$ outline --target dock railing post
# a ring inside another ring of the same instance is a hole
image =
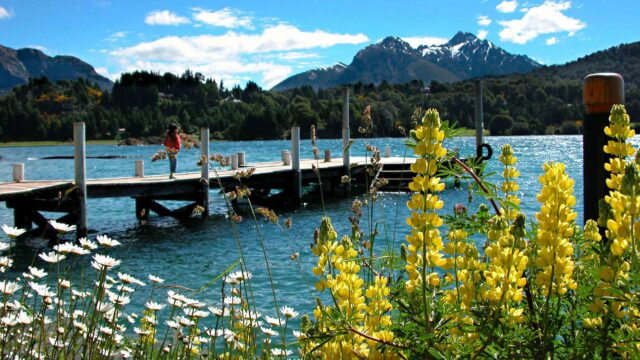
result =
[[[475,126],[476,148],[476,156],[479,157],[483,156],[482,152],[482,148],[479,146],[483,144],[483,103],[482,84],[482,80],[477,80],[474,87],[475,91]]]
[[[135,163],[135,177],[144,177],[144,160],[136,160]]]
[[[294,199],[298,204],[302,197],[302,180],[300,164],[300,127],[291,127],[291,148],[292,146],[291,155],[291,164],[294,177],[293,190]]]
[[[599,211],[599,201],[609,192],[606,185],[607,173],[603,165],[610,159],[609,155],[604,153],[603,147],[607,144],[607,137],[604,132],[604,128],[609,124],[608,118],[613,104],[624,104],[624,81],[621,75],[614,73],[597,73],[586,76],[583,83],[583,102],[586,108],[586,114],[583,123],[583,166],[584,188],[584,222],[590,219],[597,220]]]
[[[74,149],[74,168],[77,206],[76,210],[77,214],[76,225],[76,236],[78,239],[87,235],[86,196],[87,191],[86,184],[86,157],[85,134],[85,122],[76,122],[73,127]]]
[[[345,87],[342,92],[343,97],[342,112],[343,110],[342,119],[342,140],[343,162],[343,166],[347,176],[351,178],[350,159],[350,149],[349,145],[350,139],[349,112],[349,88]],[[350,181],[346,183],[347,194],[351,191],[351,183]]]
[[[24,164],[22,163],[15,163],[17,164],[12,164],[13,170],[13,181],[16,182],[23,182],[25,179]]]
[[[201,155],[205,160],[201,168],[202,197],[202,205],[204,209],[202,214],[205,218],[209,213],[209,186],[210,188],[209,163],[208,161],[209,157],[209,128],[204,127],[200,129],[200,143]]]

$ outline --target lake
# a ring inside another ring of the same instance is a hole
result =
[[[184,222],[152,215],[145,225],[136,221],[134,200],[125,198],[88,200],[88,220],[92,238],[97,234],[105,234],[122,242],[122,246],[113,249],[108,254],[124,261],[117,270],[145,279],[148,273],[166,279],[166,283],[197,289],[214,278],[239,258],[239,251],[219,192],[211,191],[211,216],[205,220],[195,219]],[[278,213],[282,218],[292,217],[293,229],[283,232],[270,223],[259,221],[258,226],[264,237],[280,305],[289,305],[301,312],[311,312],[315,305],[313,285],[316,280],[310,270],[315,261],[310,250],[314,230],[319,224],[323,211],[319,202],[305,204],[297,210]],[[487,137],[485,141],[493,147],[494,155],[488,165],[489,172],[499,170],[498,154],[501,145],[511,143],[518,160],[521,206],[529,220],[539,207],[535,199],[543,163],[550,161],[563,161],[575,183],[576,209],[579,214],[578,222],[582,223],[583,196],[582,161],[582,136],[526,136],[522,137]],[[0,181],[11,181],[11,163],[25,162],[26,179],[69,179],[73,177],[73,160],[42,160],[44,156],[72,155],[72,146],[0,148]],[[87,147],[87,156],[108,155],[126,156],[126,159],[87,159],[87,178],[133,176],[135,160],[145,160],[145,174],[168,174],[168,161],[149,162],[160,146],[119,147],[108,145],[92,145]],[[256,224],[247,218],[237,226],[248,269],[253,273],[252,289],[259,308],[264,314],[274,315],[273,303],[262,251],[256,233]],[[408,214],[405,203],[409,196],[405,193],[382,193],[374,209],[374,217],[383,221],[377,243],[398,249],[408,229],[404,220]],[[247,163],[280,160],[281,151],[290,148],[290,141],[253,141],[249,142],[211,142],[211,153],[230,154],[245,150]],[[19,274],[34,260],[35,255],[46,249],[46,241],[37,238],[21,239],[12,251],[16,262],[10,275]],[[326,211],[340,235],[350,233],[351,197],[327,200]],[[442,196],[445,202],[444,212],[451,212],[456,203],[468,204],[468,192],[463,184],[461,189],[446,188]],[[463,157],[474,153],[475,139],[468,136],[445,141],[447,149],[458,149]],[[178,172],[197,171],[198,148],[179,153]],[[405,148],[401,138],[371,139],[372,144],[382,149],[389,145],[394,156],[403,156]],[[201,293],[198,298],[212,304],[219,304],[219,283]],[[340,155],[340,140],[319,140],[319,149],[330,149],[334,157]],[[1,205],[0,223],[13,225],[13,212]],[[147,299],[146,295],[138,294],[128,309],[136,312]],[[352,147],[351,156],[364,156],[363,142],[359,139]],[[302,158],[312,158],[311,143],[302,140]],[[482,199],[475,196],[470,206],[474,212]],[[290,257],[297,252],[304,273]],[[501,181],[500,172],[492,177],[495,182]],[[39,259],[34,262],[44,268],[45,264]]]

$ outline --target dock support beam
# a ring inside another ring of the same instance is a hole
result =
[[[73,130],[74,142],[74,166],[76,193],[77,208],[75,209],[76,213],[76,236],[78,239],[87,235],[86,197],[87,190],[86,185],[86,158],[85,135],[85,122],[79,122],[74,124]]]
[[[621,75],[613,73],[597,73],[586,76],[583,85],[583,101],[586,108],[586,114],[583,124],[583,165],[584,187],[584,222],[590,219],[597,220],[599,211],[598,202],[609,192],[606,185],[607,173],[603,165],[610,159],[610,155],[604,153],[603,147],[607,144],[607,137],[604,133],[604,129],[609,123],[608,119],[611,108],[614,104],[624,104],[624,81]]]
[[[202,197],[200,207],[201,205],[204,209],[202,216],[206,218],[209,214],[209,190],[210,182],[209,169],[209,165],[208,161],[205,161],[202,166],[201,171]],[[201,156],[205,159],[209,159],[209,129],[203,127],[200,134],[201,140],[200,149],[201,147]]]
[[[474,83],[475,97],[475,126],[476,148],[476,156],[481,157],[483,156],[481,147],[479,146],[483,144],[483,100],[482,81],[478,80]]]
[[[291,164],[294,175],[294,181],[293,186],[292,193],[294,197],[294,201],[299,204],[302,198],[302,176],[300,166],[300,127],[291,127],[291,144],[292,148],[291,155],[292,160]]]
[[[343,165],[345,172],[347,176],[351,177],[350,160],[350,148],[349,144],[350,140],[349,112],[349,88],[345,87],[342,93],[343,97],[342,112],[343,110],[342,119],[342,141],[343,161]],[[351,182],[346,182],[346,188],[348,194],[351,190]]]

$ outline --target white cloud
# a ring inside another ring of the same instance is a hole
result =
[[[305,59],[319,58],[321,56],[317,53],[299,52],[286,52],[288,53],[280,54],[279,53],[278,58],[284,60],[292,61],[296,60]]]
[[[489,32],[485,29],[482,29],[478,31],[477,36],[479,39],[483,40],[487,37]]]
[[[563,12],[571,7],[571,1],[559,2],[548,0],[538,6],[530,8],[521,19],[506,21],[499,21],[504,28],[499,34],[502,41],[507,41],[519,44],[524,44],[543,34],[549,34],[561,32],[567,32],[569,36],[572,36],[578,31],[586,27],[586,24],[578,19],[566,16]]]
[[[484,15],[480,15],[479,17],[478,15],[478,22],[477,20],[478,25],[483,26],[489,26],[492,22],[492,21],[489,17]]]
[[[129,32],[127,31],[120,31],[112,34],[104,40],[111,42],[116,42],[121,39],[125,38]]]
[[[200,8],[193,8],[194,12],[193,16],[194,20],[201,22],[208,25],[227,28],[231,29],[236,28],[244,28],[253,29],[252,18],[248,16],[242,16],[239,11],[227,7],[217,11],[213,11]]]
[[[117,61],[120,72],[142,69],[164,72],[181,73],[188,69],[200,72],[206,76],[218,79],[222,78],[227,84],[229,79],[237,79],[248,74],[260,79],[265,86],[271,87],[293,72],[290,66],[274,62],[274,58],[281,60],[282,55],[292,60],[296,58],[308,58],[313,55],[303,50],[329,47],[339,44],[360,44],[370,40],[363,34],[347,34],[331,33],[320,30],[310,31],[303,31],[291,25],[280,24],[265,29],[260,33],[243,34],[233,31],[229,31],[221,35],[175,36],[166,36],[153,41],[139,43],[133,46],[116,49],[110,53]],[[273,52],[287,52],[287,54],[274,55]]]
[[[559,41],[555,36],[553,37],[549,37],[551,38],[546,39],[546,41],[545,41],[547,45],[553,45],[558,43]]]
[[[117,80],[117,79],[119,76],[119,74],[110,73],[108,69],[105,67],[96,67],[95,70],[97,73],[113,81]]]
[[[147,14],[145,18],[145,23],[148,25],[178,25],[190,23],[190,20],[185,17],[180,16],[168,10],[161,10],[163,11],[156,10],[158,11],[153,11]]]
[[[496,10],[503,13],[511,13],[515,11],[518,5],[518,4],[517,0],[513,0],[511,1],[505,0],[496,6]]]
[[[0,20],[10,18],[14,16],[12,12],[1,6],[0,7]]]
[[[401,39],[410,44],[413,48],[417,48],[421,45],[426,45],[430,46],[435,45],[440,45],[445,43],[449,40],[446,38],[437,37],[423,36],[417,36],[413,37],[404,37]]]

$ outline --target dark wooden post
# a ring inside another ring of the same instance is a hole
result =
[[[294,197],[293,201],[298,205],[301,203],[302,195],[302,174],[300,164],[300,127],[291,127],[291,144],[292,148],[291,153],[291,164],[294,177],[294,181],[292,185],[292,193]]]
[[[475,83],[475,127],[476,149],[476,156],[479,157],[483,156],[480,146],[483,142],[483,104],[482,81],[478,79]]]
[[[85,122],[79,122],[74,124],[73,128],[74,146],[74,166],[77,207],[75,210],[77,215],[76,228],[76,237],[79,238],[87,236],[86,196],[87,192],[86,181],[86,159],[85,136]]]
[[[201,171],[202,194],[201,195],[201,206],[203,206],[204,210],[202,214],[203,217],[207,217],[209,214],[209,190],[210,184],[209,167],[209,163],[205,162],[202,166]],[[201,152],[201,156],[208,160],[209,156],[209,128],[204,128],[204,126],[201,130],[201,146],[200,144]]]
[[[624,104],[624,81],[621,75],[614,73],[599,73],[589,75],[584,79],[583,94],[583,101],[586,108],[586,114],[583,124],[583,155],[584,199],[584,222],[589,219],[598,220],[598,203],[608,192],[606,181],[608,175],[603,165],[611,158],[604,152],[603,147],[607,144],[608,138],[604,133],[604,129],[609,123],[608,119],[611,108],[614,104]]]

